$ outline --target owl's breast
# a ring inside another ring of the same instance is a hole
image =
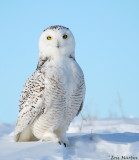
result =
[[[53,128],[53,130],[58,130],[56,129],[61,128],[65,130],[67,130],[69,125],[73,119],[76,115],[80,107],[81,103],[83,99],[83,90],[81,86],[80,88],[82,75],[80,69],[76,64],[70,63],[65,64],[65,63],[62,65],[48,65],[44,68],[45,72],[45,86],[44,93],[43,98],[44,96],[44,102],[43,106],[44,111],[42,115],[38,118],[34,124],[34,128],[38,128],[37,129],[33,129],[37,132],[36,130],[40,130],[40,133],[36,133],[37,134],[43,133],[45,129],[46,130],[50,128]]]
[[[44,93],[45,101],[44,99],[45,107],[45,111],[49,110],[49,108],[52,108],[56,110],[58,114],[57,116],[67,118],[71,120],[76,115],[81,103],[82,99],[82,90],[80,90],[78,89],[81,84],[82,74],[82,72],[80,68],[76,62],[72,61],[63,61],[63,63],[58,64],[56,63],[52,65],[51,63],[45,67],[45,88]]]
[[[47,81],[51,80],[50,79],[54,81],[65,89],[65,91],[70,93],[71,92],[74,90],[75,90],[79,83],[82,75],[82,71],[79,66],[76,62],[77,61],[70,60],[65,58],[64,60],[54,61],[51,62],[47,64],[44,68],[46,75],[45,73],[46,80],[47,86],[49,83]],[[50,82],[51,86],[52,85],[54,84]]]

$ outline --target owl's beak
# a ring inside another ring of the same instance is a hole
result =
[[[59,42],[57,40],[57,48],[61,47],[59,46]]]

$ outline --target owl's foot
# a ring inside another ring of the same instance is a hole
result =
[[[62,144],[66,147],[70,146],[68,145],[70,144],[64,143],[59,141],[58,143],[61,145]]]
[[[43,142],[54,142],[58,143],[59,141],[58,137],[53,133],[47,132],[43,135],[43,136],[40,141]]]
[[[65,135],[60,135],[59,138],[60,140],[59,142],[60,146],[62,142],[63,143],[65,147],[71,146],[70,145],[69,141]]]

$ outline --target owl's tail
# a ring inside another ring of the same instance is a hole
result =
[[[23,131],[14,135],[14,141],[17,142],[23,142],[32,141],[36,139],[32,132],[31,128],[29,127],[31,126],[27,126]]]

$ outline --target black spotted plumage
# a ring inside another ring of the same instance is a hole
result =
[[[63,29],[67,29],[68,31],[69,28],[59,25],[53,25],[55,26],[51,26],[45,29],[44,31],[45,31],[49,29],[53,30],[57,29],[58,30]]]

